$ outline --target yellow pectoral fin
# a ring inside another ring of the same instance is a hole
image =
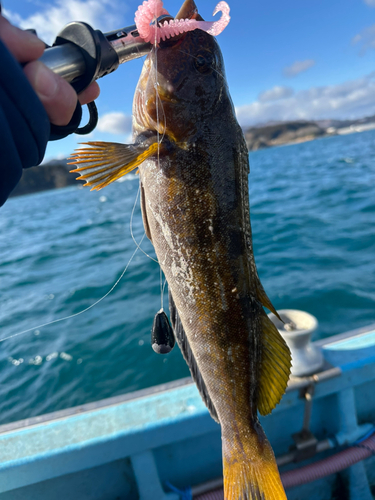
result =
[[[279,402],[286,389],[290,374],[291,364],[291,355],[289,349],[284,340],[275,326],[265,313],[262,316],[262,358],[260,377],[258,403],[258,409],[261,415],[266,415],[272,411]]]
[[[87,181],[84,186],[92,186],[92,190],[99,190],[130,172],[158,150],[158,143],[155,142],[150,145],[138,144],[129,145],[117,143],[103,142],[89,142],[85,144],[91,147],[77,150],[68,160],[74,160],[68,164],[81,166],[70,171],[79,173],[80,177],[76,178]]]

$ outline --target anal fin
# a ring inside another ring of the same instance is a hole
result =
[[[258,409],[261,415],[268,415],[280,401],[286,389],[290,374],[291,364],[291,356],[290,351],[286,343],[275,326],[264,312],[261,317],[262,333],[262,359],[260,373],[258,400]]]
[[[212,418],[219,423],[218,415],[209,394],[193,354],[183,327],[175,304],[171,293],[169,290],[169,301],[170,317],[175,336],[180,349],[185,360],[189,367],[193,379],[203,400],[209,411]]]

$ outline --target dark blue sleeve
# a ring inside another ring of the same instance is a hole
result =
[[[46,147],[50,134],[50,123],[46,112],[42,104],[26,78],[20,65],[9,52],[0,39],[0,64],[2,69],[0,73],[0,206],[4,204],[9,195],[21,178],[23,168],[27,168],[39,164],[43,159]]]

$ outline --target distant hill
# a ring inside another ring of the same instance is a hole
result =
[[[354,126],[358,126],[375,123],[375,115],[364,117],[359,119],[353,120],[333,120],[335,119],[327,120],[319,120],[315,122],[321,127],[326,129],[331,128],[340,129],[349,127]]]
[[[244,134],[249,151],[280,145],[309,141],[319,137],[356,132],[360,132],[371,128],[375,128],[375,115],[354,120],[335,120],[301,121],[279,122],[273,122],[262,125],[244,128]]]
[[[287,122],[262,126],[260,127],[251,127],[244,130],[245,138],[249,151],[252,151],[264,148],[290,143],[302,142],[326,135],[326,130],[314,122],[302,121],[295,121],[291,122]]]
[[[10,196],[18,196],[46,190],[74,185],[78,186],[80,184],[75,180],[77,176],[74,174],[68,171],[75,167],[68,165],[66,160],[53,160],[40,166],[24,169],[22,177],[19,183],[13,191]]]

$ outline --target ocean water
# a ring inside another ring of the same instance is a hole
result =
[[[156,355],[150,347],[150,334],[153,318],[161,304],[160,272],[157,264],[140,251],[136,252],[123,278],[109,296],[83,314],[42,328],[37,325],[77,313],[90,306],[108,292],[124,270],[136,248],[130,232],[131,213],[135,205],[132,227],[135,240],[139,242],[144,235],[137,196],[138,178],[131,176],[120,183],[116,183],[99,192],[73,187],[10,199],[0,211],[0,339],[31,329],[28,333],[12,337],[0,343],[0,423],[22,419],[139,389],[187,376],[189,372],[177,347],[167,356]],[[276,308],[294,308],[308,311],[317,317],[320,326],[314,338],[322,338],[375,322],[375,130],[362,133],[321,139],[306,143],[275,148],[251,153],[250,197],[255,255],[262,283]],[[154,257],[150,243],[144,237],[141,248]]]

